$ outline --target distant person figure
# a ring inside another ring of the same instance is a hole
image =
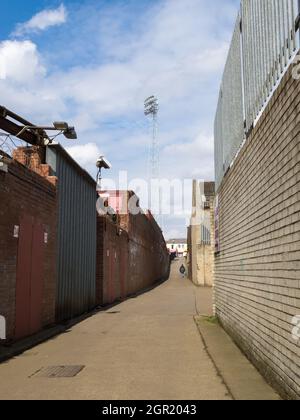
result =
[[[185,278],[186,269],[184,265],[182,263],[182,266],[180,268],[180,272],[182,276],[182,278]]]
[[[174,261],[176,257],[176,253],[172,252],[170,254],[170,261],[173,262]]]

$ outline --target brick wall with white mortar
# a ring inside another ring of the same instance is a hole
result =
[[[217,315],[226,329],[261,371],[283,394],[300,400],[300,342],[292,337],[293,317],[300,314],[300,82],[293,79],[290,70],[283,79],[230,171],[224,179],[219,191],[220,213],[220,253],[215,258],[215,302]]]

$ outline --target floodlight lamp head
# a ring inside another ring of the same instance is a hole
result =
[[[77,134],[74,127],[69,127],[63,131],[64,136],[68,139],[72,140],[76,140],[77,138]]]
[[[59,121],[57,121],[53,123],[54,128],[57,130],[64,131],[69,129],[69,127],[68,123]]]
[[[156,101],[157,103],[157,99],[156,97],[152,95],[153,96],[148,97],[145,101],[145,104],[152,103],[150,102],[154,102]]]
[[[158,113],[159,107],[157,98],[155,96],[151,96],[145,100],[145,114],[146,116],[151,115],[155,116]]]
[[[102,169],[111,169],[112,167],[111,163],[103,156],[100,156],[96,163],[97,168]]]

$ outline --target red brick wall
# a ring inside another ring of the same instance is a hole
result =
[[[152,286],[159,281],[168,277],[169,273],[169,254],[161,231],[153,218],[150,214],[141,214],[137,215],[123,215],[119,216],[117,224],[113,223],[109,217],[98,217],[97,230],[97,300],[98,304],[107,304],[141,291]],[[120,234],[120,226],[122,226],[122,233]]]
[[[56,186],[57,184],[57,178],[51,175],[52,170],[48,164],[44,164],[45,160],[45,147],[34,146],[30,147],[21,147],[13,151],[13,159],[25,166],[29,169],[38,174],[42,177],[47,179],[51,183]]]
[[[166,247],[166,244],[161,231],[151,214],[140,214],[136,215],[129,215],[129,226],[128,230],[129,238],[129,271],[130,275],[129,290],[129,294],[134,293],[146,288],[150,287],[157,282],[168,277],[169,271],[169,254]]]
[[[127,274],[128,270],[128,234],[124,231],[121,232],[119,226],[112,222],[112,220],[108,217],[98,217],[97,222],[97,257],[96,292],[96,300],[98,304],[106,305],[114,302],[117,300],[125,299],[128,295],[128,278]]]
[[[6,317],[7,323],[7,339],[13,339],[15,331],[16,272],[18,253],[18,239],[14,237],[14,226],[19,226],[21,217],[27,215],[34,218],[34,220],[43,225],[45,230],[48,234],[48,243],[45,247],[45,255],[43,303],[42,321],[43,327],[54,323],[55,315],[56,271],[56,191],[55,183],[57,178],[51,177],[46,179],[17,162],[12,160],[8,173],[0,172],[0,314]],[[19,150],[16,154],[17,159],[25,163],[24,153]],[[49,169],[44,165],[38,169],[49,173]]]

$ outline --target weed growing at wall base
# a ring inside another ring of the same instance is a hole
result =
[[[0,340],[5,340],[6,338],[6,320],[4,316],[0,316]]]
[[[294,328],[292,330],[292,334],[293,340],[297,341],[297,343],[300,339],[300,315],[296,315],[292,320],[292,325],[294,325]]]

